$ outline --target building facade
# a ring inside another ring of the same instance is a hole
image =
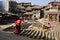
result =
[[[40,16],[40,10],[41,6],[36,5],[32,5],[32,4],[28,2],[29,3],[17,3],[17,7],[19,8],[21,12],[19,12],[23,14],[23,19],[29,19],[27,20],[34,18],[35,15],[38,19]]]
[[[60,2],[57,2],[56,1],[48,3],[48,5],[43,7],[43,9],[45,13],[45,18],[49,19],[47,20],[54,22],[52,21],[59,22],[60,22]]]

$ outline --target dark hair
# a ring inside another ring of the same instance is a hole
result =
[[[43,26],[45,26],[44,24]]]
[[[49,22],[48,24],[50,24]]]

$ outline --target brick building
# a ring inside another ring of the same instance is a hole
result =
[[[36,5],[32,5],[29,1],[28,3],[17,3],[17,5],[16,5],[20,10],[21,12],[19,13],[22,13],[23,18],[27,19],[31,19],[34,18],[35,15],[38,19],[40,16],[40,10],[41,6]]]
[[[45,13],[45,18],[49,19],[47,20],[54,22],[52,21],[59,22],[60,22],[60,2],[53,1],[53,2],[48,3],[48,5],[43,7],[43,9]]]

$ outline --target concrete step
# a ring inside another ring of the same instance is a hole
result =
[[[48,35],[49,40],[52,40],[51,36],[51,32],[49,32]]]
[[[49,40],[48,39],[49,32],[46,32],[45,35],[45,40]]]
[[[32,30],[26,30],[28,31],[24,33],[23,36],[27,35],[27,33],[28,33]]]
[[[41,39],[43,32],[41,30],[40,33],[39,39]]]
[[[42,27],[42,24],[38,22],[37,23],[33,23],[33,26],[40,27]]]
[[[55,37],[54,32],[51,32],[52,40],[55,40]]]
[[[34,39],[37,38],[37,37],[39,33],[39,31],[37,31],[33,37]]]
[[[31,30],[26,36],[28,37],[34,30]]]
[[[45,32],[43,30],[41,38],[44,39],[45,35]]]
[[[36,31],[33,31],[29,37],[32,38],[33,38],[34,34],[35,36]]]
[[[37,38],[38,40],[41,35],[41,32],[43,31],[39,31],[38,34]]]
[[[26,30],[24,30],[19,34],[22,35],[26,32],[28,31]]]
[[[21,32],[20,35],[25,36],[36,39],[47,40],[57,40],[56,34],[53,32],[49,31],[45,32],[47,31],[43,31],[39,30],[41,31],[29,30],[25,30]]]

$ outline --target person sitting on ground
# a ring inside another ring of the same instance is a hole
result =
[[[51,24],[49,23],[48,22],[47,29],[50,29],[51,28]]]

